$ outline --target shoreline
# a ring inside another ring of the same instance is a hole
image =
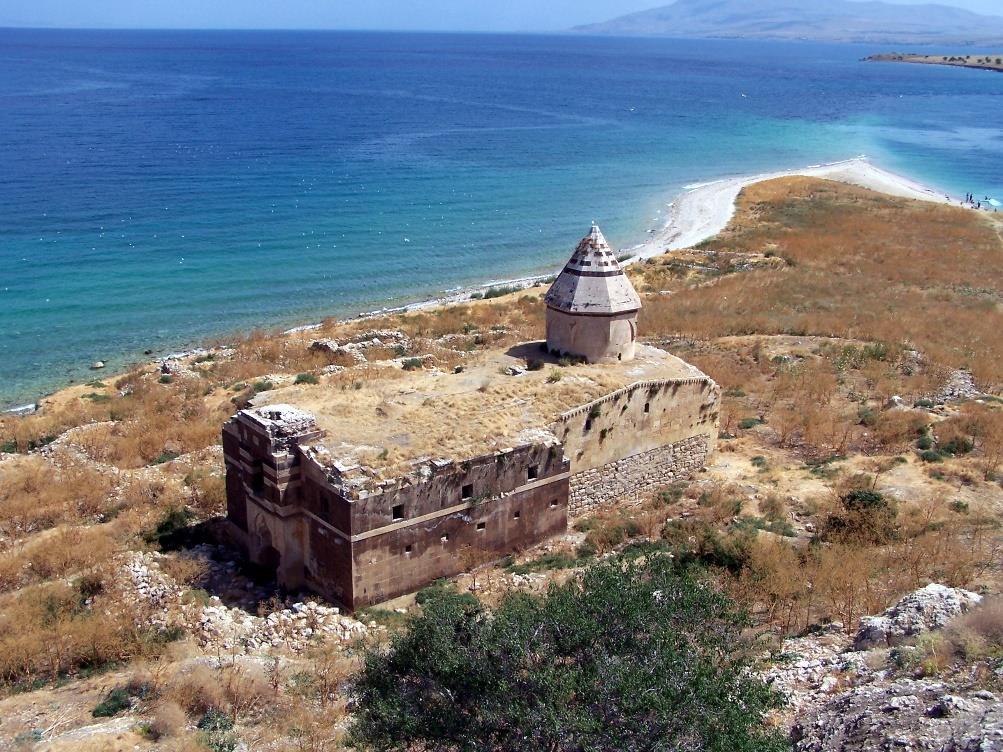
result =
[[[620,263],[624,266],[672,251],[694,246],[720,233],[735,214],[737,197],[748,185],[784,177],[816,177],[854,185],[898,197],[945,204],[962,202],[909,178],[876,166],[864,156],[855,158],[788,170],[722,178],[688,185],[666,205],[666,219],[661,228],[652,231],[646,240],[633,246],[619,248],[620,254],[629,254],[629,258]],[[406,304],[367,311],[345,316],[346,320],[365,320],[398,313],[415,311],[479,300],[473,296],[497,288],[510,287],[529,289],[552,277],[551,273],[492,281],[473,287],[460,289],[443,295]],[[37,401],[0,409],[0,415],[13,417],[34,413],[44,400],[64,390],[86,383],[82,381],[64,386],[40,396]],[[194,354],[205,349],[197,345],[182,351],[167,353],[142,362],[157,363]],[[319,329],[322,323],[307,323],[283,330],[282,334],[287,335]],[[115,377],[125,372],[114,371]]]

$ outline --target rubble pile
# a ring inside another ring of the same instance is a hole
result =
[[[258,616],[244,608],[228,606],[217,596],[209,596],[203,591],[190,591],[180,586],[161,570],[160,561],[166,558],[162,553],[132,553],[124,563],[123,568],[132,589],[151,608],[152,614],[144,614],[143,618],[162,628],[179,621],[203,648],[249,654],[282,650],[301,652],[317,639],[323,637],[334,638],[343,642],[351,642],[369,633],[366,625],[340,613],[339,609],[311,601],[286,603],[285,607],[263,616]],[[221,579],[220,575],[234,575],[235,565],[206,559],[211,570],[207,577],[210,581]],[[249,589],[249,594],[241,601],[244,606],[259,602],[262,591]],[[192,597],[192,593],[200,593],[203,597]]]

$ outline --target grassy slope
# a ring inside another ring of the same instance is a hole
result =
[[[722,235],[691,251],[674,253],[630,268],[645,301],[641,333],[700,365],[726,388],[722,429],[737,438],[724,440],[707,477],[683,491],[601,515],[580,536],[602,551],[637,536],[669,544],[697,540],[695,555],[735,553],[734,591],[763,619],[787,630],[834,614],[848,622],[927,577],[967,585],[996,582],[993,553],[1003,501],[992,448],[1003,441],[997,404],[967,405],[934,412],[880,410],[891,393],[914,399],[935,390],[951,368],[971,367],[984,389],[999,391],[1003,341],[999,323],[1003,249],[997,225],[971,211],[893,199],[831,182],[793,178],[752,186],[742,194],[736,219]],[[148,720],[173,701],[198,720],[190,688],[169,677],[180,654],[142,624],[151,614],[123,589],[113,555],[151,547],[144,536],[172,509],[186,504],[199,520],[223,514],[221,464],[216,445],[221,422],[259,387],[291,381],[299,372],[317,372],[329,362],[306,349],[311,339],[375,328],[401,328],[418,341],[411,356],[433,351],[445,370],[464,360],[459,351],[474,353],[542,336],[542,309],[537,290],[495,300],[365,322],[327,323],[321,331],[288,336],[257,332],[165,383],[153,368],[57,396],[42,416],[0,420],[0,443],[22,449],[68,430],[46,456],[37,452],[0,459],[0,679],[9,686],[67,675],[94,697],[95,679],[74,679],[86,666],[149,661],[159,698],[138,703]],[[758,526],[807,537],[809,525],[821,526],[840,492],[866,482],[900,500],[901,539],[889,545],[840,544],[806,559],[775,536],[762,533],[750,548],[747,533]],[[247,738],[278,737],[281,748],[299,748],[291,733],[303,724],[298,709],[319,709],[328,700],[303,688],[303,672],[318,686],[331,679],[330,663],[344,660],[337,647],[326,657],[291,657],[274,700],[251,706],[213,687],[201,689],[232,710]],[[941,445],[955,437],[973,437],[974,452],[927,465],[916,456],[917,428],[932,423]],[[379,380],[401,378],[401,369],[362,366],[326,377],[303,389],[366,389]],[[30,695],[0,703],[0,731],[5,737],[47,724],[12,711]],[[804,463],[836,454],[848,457],[810,473]],[[309,731],[329,740],[337,731],[322,725]],[[687,528],[665,526],[686,511]],[[108,677],[107,689],[138,669]],[[168,451],[185,456],[158,465]],[[452,334],[448,349],[433,339]]]

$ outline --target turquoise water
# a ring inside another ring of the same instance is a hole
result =
[[[335,33],[0,31],[0,404],[18,404],[87,374],[87,365],[101,358],[113,366],[254,326],[291,325],[427,298],[455,288],[554,270],[595,218],[613,243],[630,247],[663,221],[660,210],[686,183],[866,155],[879,164],[955,194],[1003,195],[1003,75],[959,69],[857,62],[872,50],[856,46],[561,37]]]

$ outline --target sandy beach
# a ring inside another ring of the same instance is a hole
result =
[[[863,157],[850,160],[811,166],[807,168],[722,179],[690,186],[668,206],[666,225],[642,244],[630,249],[636,260],[656,256],[668,251],[691,247],[719,233],[725,228],[735,212],[737,198],[744,187],[770,179],[798,176],[822,178],[855,185],[899,197],[945,203],[953,202],[942,193],[902,176],[876,166]]]

